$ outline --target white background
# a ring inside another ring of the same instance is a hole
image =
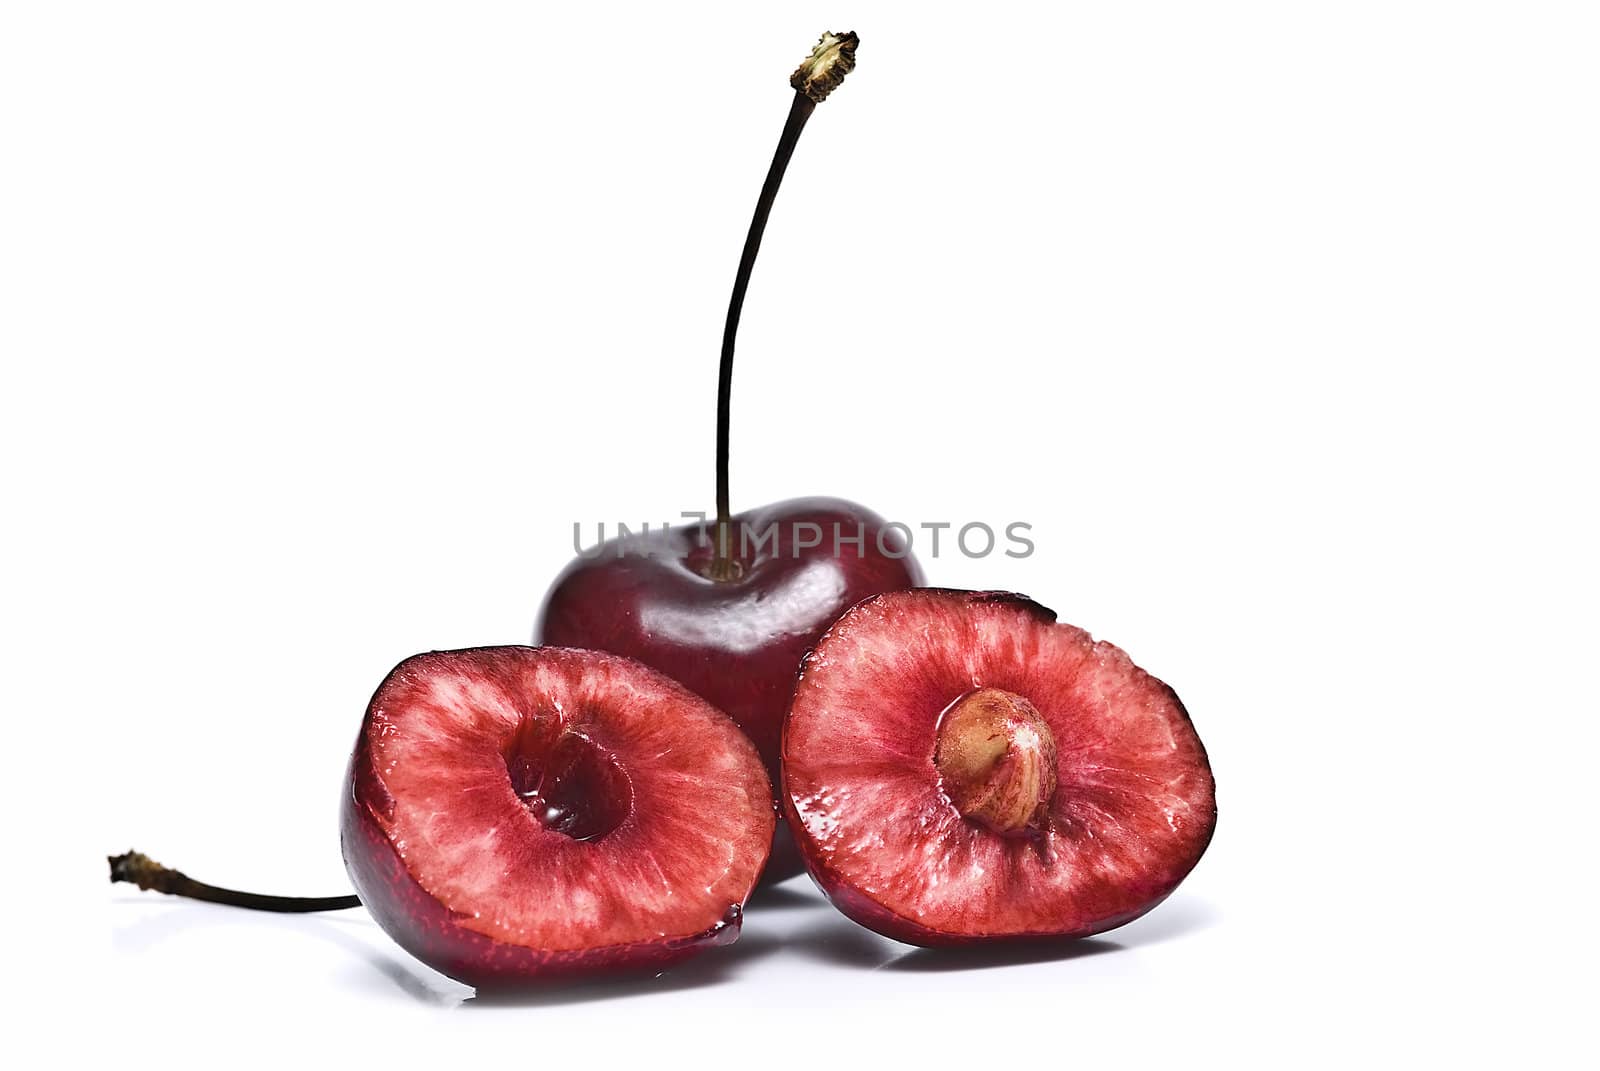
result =
[[[1476,1062],[1593,1066],[1594,910],[1596,299],[1600,292],[1599,20],[1587,4],[1389,2],[963,6],[308,3],[7,4],[0,28],[0,355],[4,362],[6,920],[13,1046],[51,1056],[86,1046],[121,1067],[350,1061],[369,1066],[840,1066],[1035,1063],[1071,1067]],[[365,915],[271,919],[107,888],[102,856],[134,846],[213,882],[307,895],[345,891],[334,818],[344,761],[369,693],[395,661],[418,650],[527,640],[541,592],[571,553],[571,523],[663,520],[711,505],[715,350],[739,244],[789,100],[786,75],[824,27],[861,33],[860,68],[812,120],[778,202],[748,303],[735,384],[735,508],[813,492],[852,497],[897,520],[1032,522],[1039,551],[1028,560],[923,557],[934,583],[1023,590],[1125,649],[1182,694],[1214,759],[1222,818],[1211,852],[1166,906],[1070,958],[944,957],[881,941],[826,908],[803,881],[750,910],[742,944],[661,979],[488,1007],[392,947]]]

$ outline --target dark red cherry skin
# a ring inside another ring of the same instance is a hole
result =
[[[715,521],[611,540],[575,559],[556,580],[544,600],[535,634],[535,643],[606,651],[630,657],[680,682],[729,716],[752,738],[776,786],[782,726],[802,657],[839,616],[862,598],[921,585],[923,577],[903,533],[866,508],[840,499],[815,497],[783,501],[735,516],[731,546],[740,569],[736,579],[719,581],[707,577],[714,553]],[[803,867],[782,823],[764,879],[768,883],[798,874]],[[758,548],[754,545],[770,527],[773,537]],[[816,532],[822,532],[819,546],[806,547]],[[835,524],[843,538],[835,544]],[[741,547],[741,532],[751,533]]]

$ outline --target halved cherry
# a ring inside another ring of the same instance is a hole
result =
[[[855,921],[897,940],[926,945],[1090,935],[1131,921],[1163,900],[1194,867],[1210,841],[1216,818],[1213,779],[1204,749],[1178,696],[1116,648],[1056,619],[1052,611],[1012,594],[925,589],[877,595],[855,606],[833,625],[805,660],[783,737],[783,803],[809,871],[830,899]]]
[[[362,902],[391,936],[420,960],[466,983],[489,987],[582,973],[657,969],[737,937],[743,905],[765,863],[774,823],[769,783],[754,747],[727,717],[668,678],[622,657],[557,648],[500,647],[422,654],[404,661],[383,682],[368,708],[351,763],[344,801],[342,839],[346,865]]]

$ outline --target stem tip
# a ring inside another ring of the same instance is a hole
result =
[[[110,869],[110,883],[128,882],[136,885],[142,890],[166,891],[167,879],[176,874],[142,853],[131,850],[127,853],[107,857]]]
[[[835,34],[830,31],[823,33],[817,45],[791,76],[790,83],[792,88],[804,94],[814,102],[822,102],[856,65],[855,53],[860,40],[854,32]]]

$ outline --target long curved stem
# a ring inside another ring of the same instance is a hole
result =
[[[717,557],[724,560],[729,556],[728,531],[731,519],[728,475],[731,385],[735,342],[746,292],[770,212],[787,167],[805,125],[817,103],[803,91],[797,91],[757,202],[740,258],[725,322],[719,368],[717,414],[716,469],[716,500],[719,544]]]
[[[203,901],[255,910],[284,913],[304,913],[347,909],[362,906],[356,895],[325,897],[292,897],[261,895],[222,888],[194,880],[181,872],[164,866],[139,852],[131,851],[122,855],[108,857],[111,883],[129,882],[143,889]]]

